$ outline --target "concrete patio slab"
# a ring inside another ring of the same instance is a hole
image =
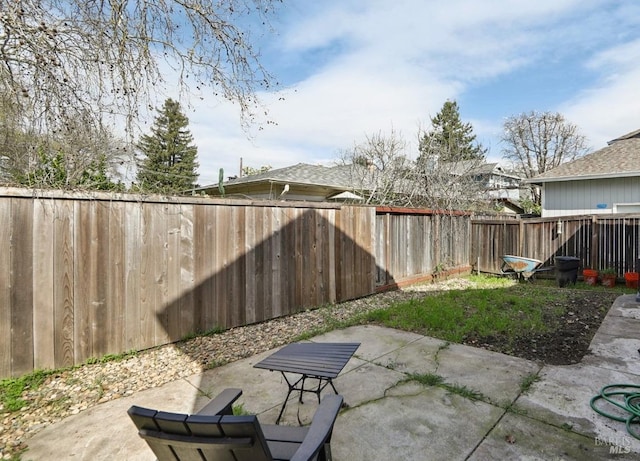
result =
[[[640,383],[639,360],[634,355],[640,329],[640,312],[633,296],[621,296],[614,304],[591,344],[591,354],[579,364],[568,366],[541,366],[534,362],[382,327],[360,326],[331,332],[311,339],[320,342],[362,342],[360,347],[334,383],[347,404],[338,417],[332,443],[334,460],[466,460],[509,459],[546,460],[639,459],[640,442],[627,432],[624,424],[602,416],[591,409],[588,402],[604,386],[615,383]],[[279,373],[252,368],[271,351],[97,406],[45,428],[30,439],[23,460],[154,460],[153,454],[138,435],[126,411],[133,404],[175,412],[193,413],[224,388],[241,387],[244,393],[239,401],[247,412],[256,413],[263,423],[274,423],[288,388]],[[315,394],[305,394],[302,405],[293,393],[283,419],[284,425],[308,424],[318,404]],[[440,376],[449,387],[424,385],[409,379],[411,374],[432,374]],[[539,378],[525,394],[521,392],[522,380],[537,372]],[[480,393],[481,400],[473,399],[465,390]]]
[[[376,460],[441,460],[464,459],[472,453],[479,441],[492,429],[503,413],[501,409],[483,402],[471,401],[461,396],[452,394],[441,388],[433,387],[426,388],[414,383],[400,386],[382,400],[374,401],[343,411],[335,427],[334,438],[332,443],[334,459],[355,461]]]

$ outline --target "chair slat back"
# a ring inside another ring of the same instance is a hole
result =
[[[239,416],[217,416],[188,415],[157,411],[135,406],[129,408],[129,414],[139,431],[140,436],[144,439],[160,461],[271,461],[272,458],[261,428],[255,415]]]

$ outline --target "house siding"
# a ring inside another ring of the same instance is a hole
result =
[[[635,208],[631,204],[640,204],[640,177],[629,177],[625,178],[599,179],[575,181],[549,182],[544,184],[542,191],[542,217],[567,216],[589,214],[611,214],[617,212],[633,212]]]

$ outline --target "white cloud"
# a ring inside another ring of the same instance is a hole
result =
[[[415,141],[418,128],[439,110],[446,99],[457,99],[465,92],[473,92],[478,85],[496,78],[507,78],[513,71],[525,67],[552,66],[562,73],[565,59],[596,52],[610,46],[589,60],[588,72],[611,74],[592,88],[575,87],[575,96],[567,102],[558,101],[558,105],[568,118],[582,127],[593,142],[606,135],[607,139],[636,128],[640,107],[636,98],[638,80],[636,45],[621,45],[626,30],[632,30],[634,25],[622,3],[588,0],[523,2],[519,0],[425,2],[421,0],[360,2],[343,0],[316,2],[304,6],[294,3],[281,8],[283,16],[273,23],[280,35],[265,47],[267,63],[291,73],[283,76],[290,86],[275,93],[262,95],[274,124],[262,124],[262,130],[254,130],[252,140],[240,129],[237,110],[226,103],[195,103],[195,113],[190,113],[191,128],[199,148],[201,183],[216,182],[218,168],[223,167],[227,176],[238,173],[240,157],[245,165],[282,167],[300,162],[316,163],[332,161],[340,149],[348,148],[368,134],[393,128],[411,142]],[[503,118],[512,114],[506,112],[500,116],[477,116],[472,122],[479,140],[492,148],[494,157],[500,152],[495,140]],[[496,107],[504,103],[499,93],[492,100]],[[532,100],[530,110],[538,109]]]
[[[561,110],[571,121],[581,127],[582,131],[588,135],[592,148],[597,149],[604,147],[607,142],[629,132],[640,129],[640,105],[638,87],[640,80],[640,39],[638,39],[609,48],[597,54],[587,64],[588,68],[602,73],[603,77],[599,84],[578,93],[576,97],[566,103]]]

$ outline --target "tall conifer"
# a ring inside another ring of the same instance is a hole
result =
[[[454,162],[468,160],[484,160],[486,150],[476,140],[472,125],[461,121],[457,102],[447,100],[437,115],[431,118],[431,129],[423,134],[420,139],[420,155],[428,157],[435,156],[442,162]]]
[[[143,191],[161,193],[182,193],[194,188],[197,177],[197,147],[193,144],[193,137],[188,129],[188,118],[182,113],[179,102],[168,98],[159,110],[150,134],[141,136],[138,147],[143,156],[138,166],[139,170],[137,176],[138,185]]]

